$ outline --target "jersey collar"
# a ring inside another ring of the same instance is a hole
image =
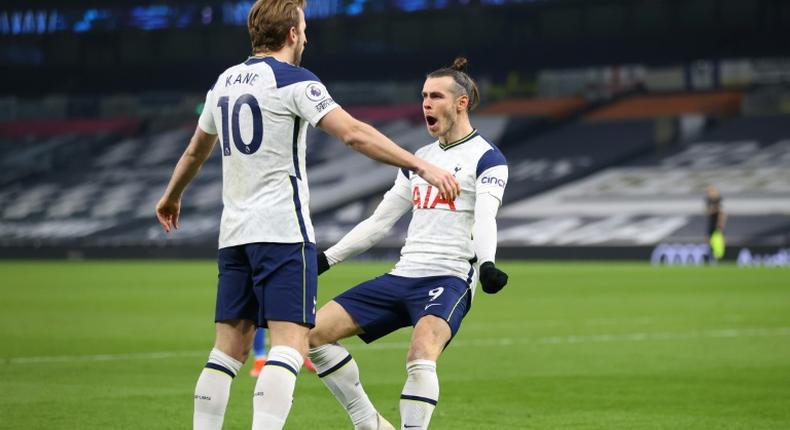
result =
[[[462,144],[472,139],[478,135],[478,131],[474,128],[469,134],[456,141],[445,144],[442,144],[439,140],[439,147],[443,150],[447,150],[451,148]]]

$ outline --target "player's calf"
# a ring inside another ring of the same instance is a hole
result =
[[[194,403],[193,426],[195,430],[221,430],[224,416],[229,398],[231,384],[241,367],[242,363],[217,349],[213,349],[196,385],[194,396]]]
[[[255,387],[253,398],[254,413],[253,418],[253,430],[260,430],[281,429],[284,425],[292,405],[294,388],[297,374],[303,363],[303,356],[295,349],[289,346],[278,345],[271,348],[268,359],[261,372]]]
[[[427,429],[433,412],[438,402],[439,394],[439,383],[436,371],[436,361],[417,359],[407,363],[407,379],[401,394],[400,401],[401,428],[407,429],[412,428],[422,430]]]
[[[356,430],[378,430],[387,426],[381,427],[383,423],[390,424],[382,419],[369,399],[360,381],[359,370],[357,364],[351,355],[344,347],[336,343],[323,345],[310,349],[310,357],[315,365],[317,374],[322,381],[346,410]]]

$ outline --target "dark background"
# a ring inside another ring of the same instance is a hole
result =
[[[440,9],[429,9],[406,13],[387,1],[368,1],[353,17],[346,14],[308,18],[308,48],[302,64],[327,81],[348,80],[373,81],[417,77],[452,60],[447,55],[463,54],[473,58],[475,75],[499,80],[515,69],[525,74],[543,68],[633,63],[655,65],[727,58],[785,55],[790,51],[790,2],[781,0],[556,0],[487,6],[478,1],[449,1]],[[56,92],[77,93],[105,93],[146,90],[204,91],[224,68],[243,59],[250,53],[246,26],[222,23],[222,2],[171,1],[157,2],[118,0],[111,2],[42,1],[34,3],[16,0],[3,2],[0,13],[57,9],[66,16],[79,17],[92,6],[109,8],[121,18],[111,24],[98,19],[90,30],[78,33],[68,29],[42,34],[0,35],[1,95],[34,96]],[[215,13],[211,23],[142,31],[128,17],[130,8],[142,5],[166,5],[199,14],[200,8],[211,7]],[[334,1],[340,11],[347,11],[354,1]],[[327,7],[321,0],[312,0],[307,9]]]

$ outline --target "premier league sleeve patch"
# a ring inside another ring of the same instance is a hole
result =
[[[315,126],[321,118],[334,108],[338,106],[329,93],[324,85],[317,81],[301,83],[297,88],[294,88],[293,99],[294,97],[297,110],[297,114],[308,121],[311,125]]]
[[[327,93],[323,87],[320,83],[310,83],[305,89],[305,93],[307,98],[314,102],[318,102],[326,98]]]

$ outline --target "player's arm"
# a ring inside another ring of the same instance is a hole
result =
[[[414,172],[431,184],[438,188],[445,197],[454,200],[460,192],[460,186],[454,176],[449,172],[423,160],[403,149],[373,127],[356,119],[339,106],[325,115],[318,124],[321,129],[333,135],[355,150],[375,160],[410,170]]]
[[[491,294],[499,292],[507,283],[508,279],[507,274],[495,266],[495,261],[497,245],[497,230],[496,217],[508,177],[508,170],[503,157],[493,161],[497,164],[480,173],[477,180],[473,232],[473,243],[476,255],[480,263],[480,282],[484,291]]]
[[[371,216],[358,224],[336,244],[324,252],[318,255],[318,273],[320,274],[327,270],[333,265],[364,252],[385,237],[396,221],[411,209],[412,203],[408,197],[408,181],[398,177],[394,186],[386,194]]]
[[[181,198],[185,189],[195,176],[204,162],[209,156],[217,140],[217,135],[208,133],[197,127],[188,146],[178,161],[166,190],[156,206],[156,215],[165,232],[179,228],[178,220],[180,211]]]
[[[480,280],[483,290],[487,293],[495,293],[502,289],[507,283],[508,275],[495,266],[495,259],[497,244],[497,232],[496,215],[501,201],[489,193],[477,194],[475,206],[475,220],[473,228],[473,238],[475,252],[480,262]]]

